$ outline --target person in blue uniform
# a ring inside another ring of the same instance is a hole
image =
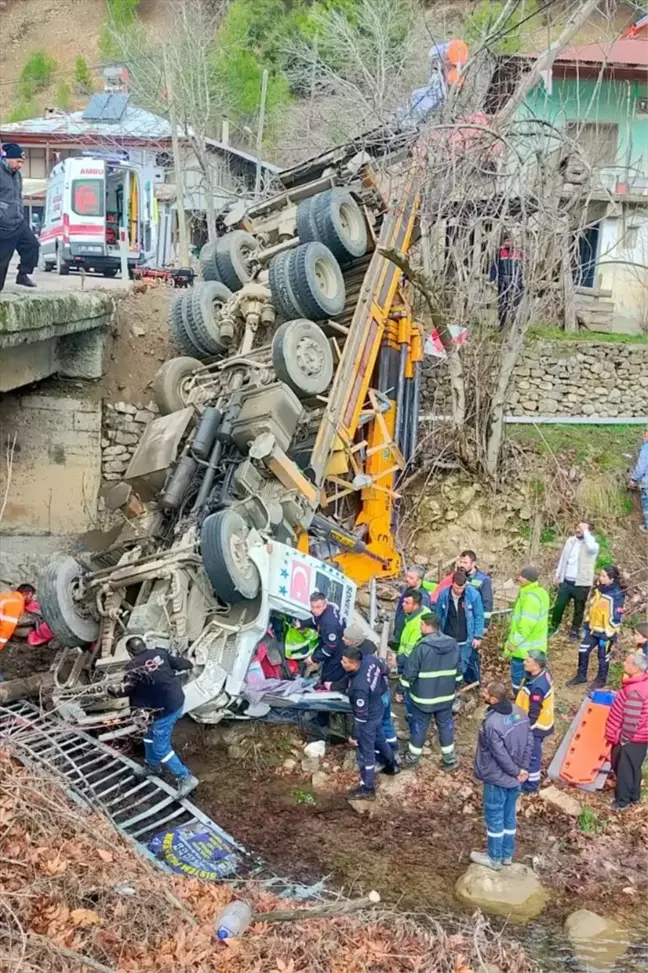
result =
[[[309,620],[294,620],[293,624],[297,629],[304,628],[313,628],[317,631],[319,639],[312,656],[312,661],[320,666],[319,683],[336,682],[344,677],[344,669],[342,665],[344,623],[340,619],[336,606],[328,602],[324,593],[315,590],[310,597],[310,605],[313,618]]]
[[[383,773],[395,776],[400,770],[391,747],[386,741],[382,725],[384,710],[383,698],[388,687],[388,668],[383,660],[372,654],[363,654],[358,646],[349,646],[344,649],[341,662],[343,668],[350,676],[348,693],[353,715],[353,734],[349,742],[357,748],[357,758],[361,781],[359,786],[350,791],[348,796],[352,799],[372,799],[375,795],[376,753],[384,764]]]

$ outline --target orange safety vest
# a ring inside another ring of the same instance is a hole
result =
[[[13,634],[19,619],[24,614],[25,606],[25,598],[23,594],[17,591],[0,592],[0,651],[3,649]]]

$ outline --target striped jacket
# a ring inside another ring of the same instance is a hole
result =
[[[507,641],[504,650],[504,656],[523,659],[531,649],[547,652],[549,598],[548,592],[537,582],[531,582],[521,587],[514,607]]]
[[[613,745],[620,743],[648,743],[648,672],[644,672],[638,675],[626,679],[621,689],[616,695],[606,722],[605,733],[606,740]]]
[[[425,636],[418,642],[405,662],[404,671],[400,681],[401,687],[408,692],[413,703],[424,712],[433,712],[452,706],[455,699],[457,689],[462,680],[458,644],[454,639],[439,632]]]

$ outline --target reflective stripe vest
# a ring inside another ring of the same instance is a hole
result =
[[[531,582],[521,588],[514,607],[507,642],[504,649],[504,655],[514,658],[524,659],[531,648],[547,653],[549,596],[547,591],[537,582]]]
[[[318,643],[318,632],[314,629],[297,629],[290,624],[285,631],[284,640],[284,649],[286,658],[292,660],[302,660],[311,655]]]
[[[422,609],[406,617],[407,619],[401,633],[398,649],[398,656],[403,659],[409,656],[415,646],[421,638],[421,616],[423,612]]]
[[[19,619],[24,614],[25,606],[25,596],[18,591],[0,592],[0,650],[2,650],[13,634]]]
[[[596,635],[603,634],[609,638],[616,634],[622,621],[625,598],[625,592],[616,584],[603,586],[599,584],[593,590],[586,613],[585,622],[589,631]]]
[[[526,676],[514,702],[529,716],[532,730],[536,736],[546,736],[553,732],[554,724],[554,699],[553,682],[551,674],[546,670],[531,679]],[[536,717],[536,712],[538,708],[538,699],[541,695],[541,701],[539,711]]]

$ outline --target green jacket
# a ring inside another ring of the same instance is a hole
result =
[[[505,656],[521,659],[525,658],[529,650],[534,649],[547,653],[549,596],[548,592],[537,582],[531,582],[521,588],[514,607],[508,636],[504,651]]]
[[[421,609],[411,615],[407,616],[401,634],[397,652],[399,664],[404,666],[404,660],[409,657],[413,650],[415,645],[419,642],[422,636],[421,629],[421,616],[423,613],[423,609]]]

